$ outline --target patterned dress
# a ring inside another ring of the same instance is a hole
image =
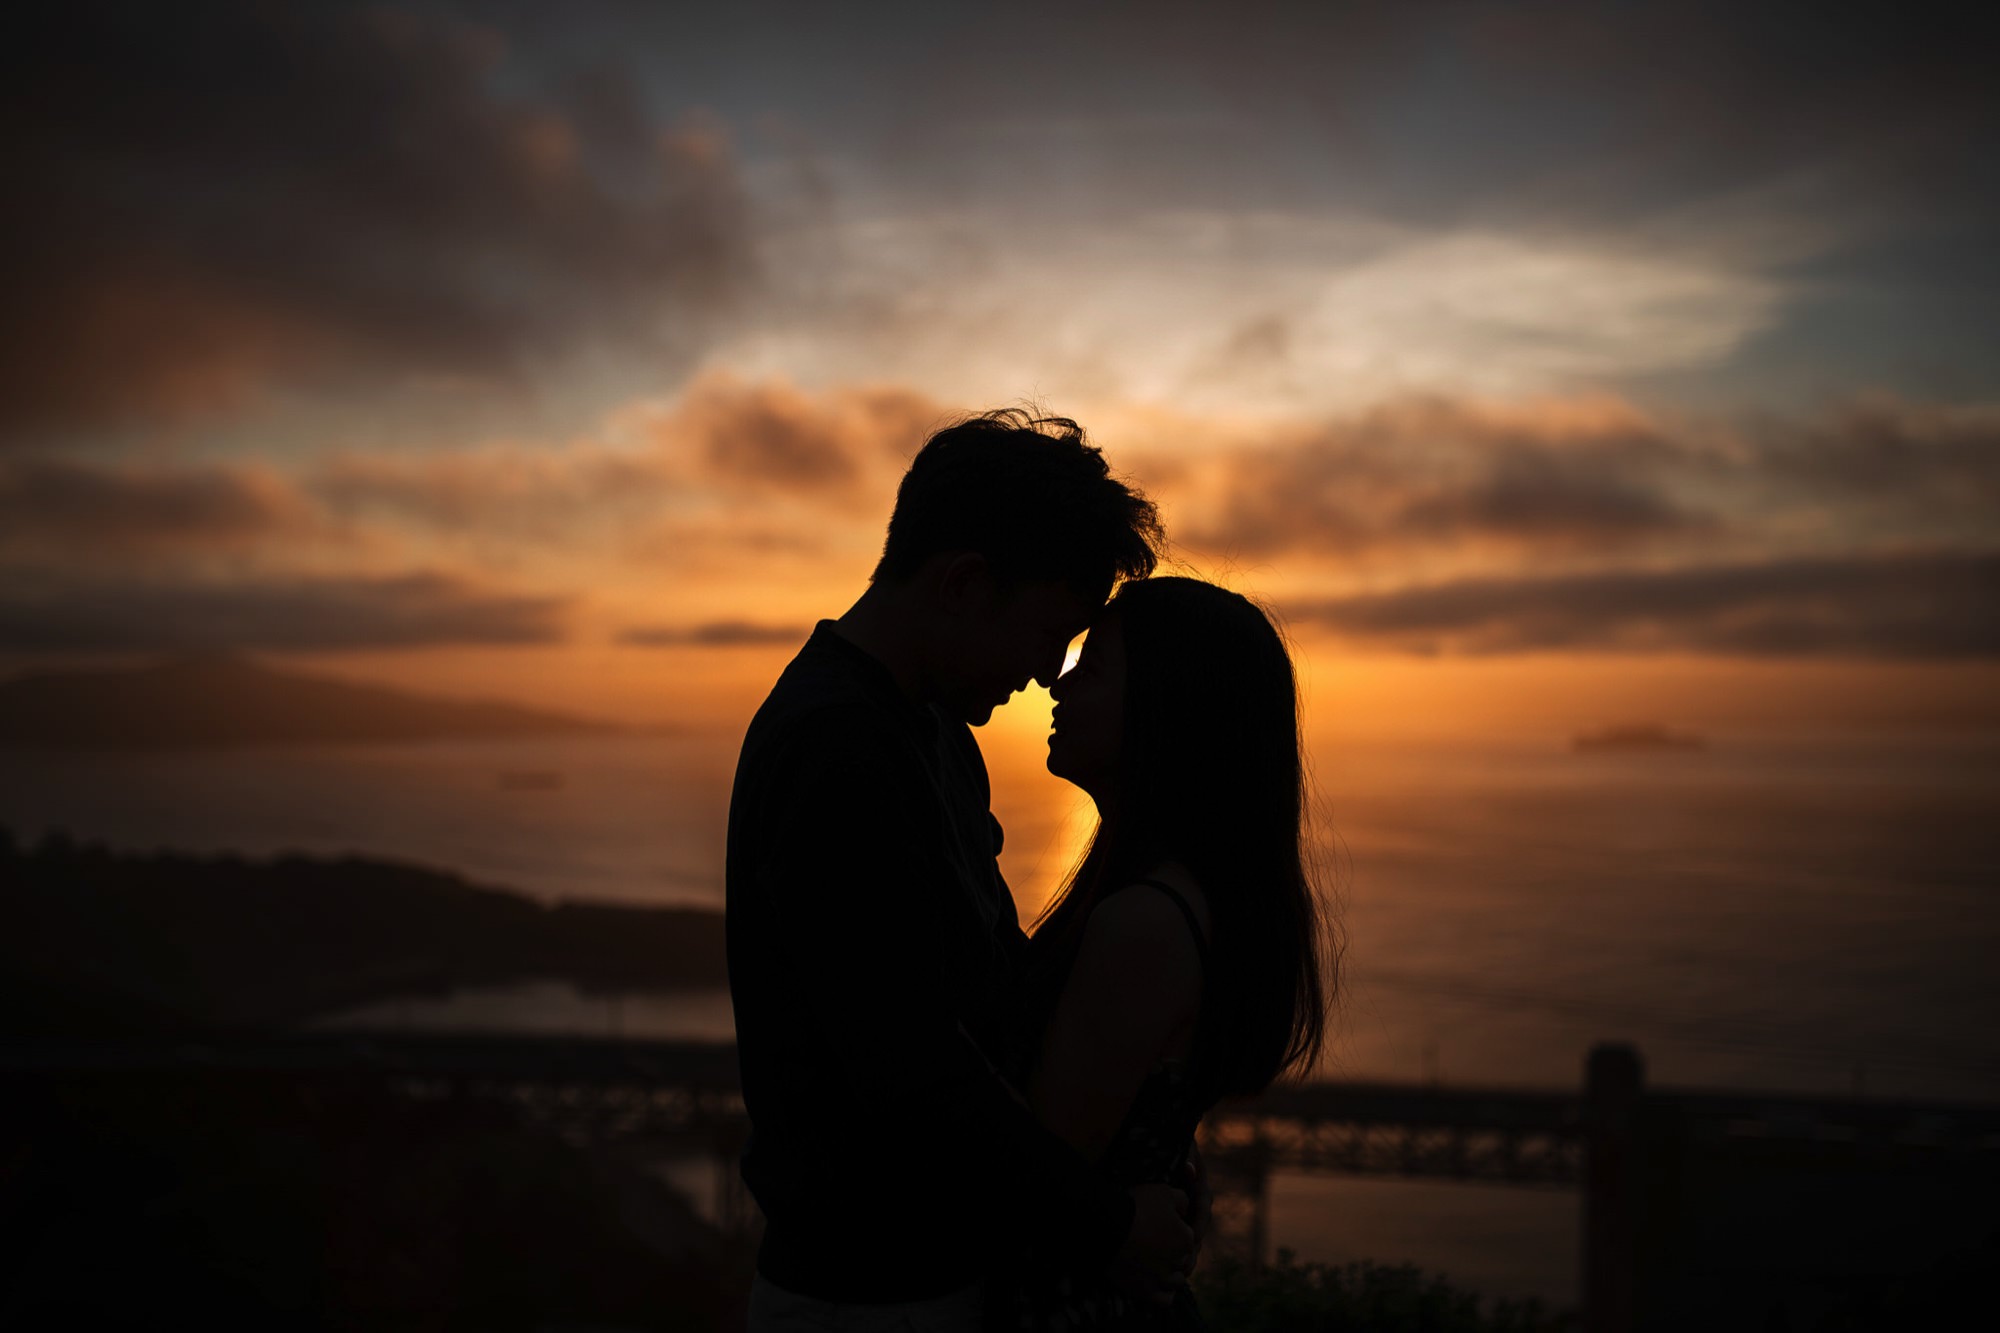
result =
[[[1142,1331],[1199,1329],[1202,1325],[1191,1295],[1183,1285],[1172,1307],[1165,1310],[1135,1303],[1101,1283],[1065,1276],[1030,1250],[1019,1257],[1010,1273],[990,1283],[989,1327],[1014,1333],[1138,1333]],[[1193,1057],[1164,1060],[1150,1072],[1101,1162],[1107,1177],[1127,1186],[1171,1182],[1186,1165],[1200,1119],[1216,1099],[1202,1092],[1196,1074],[1201,1045],[1199,1025]],[[1036,1051],[1072,959],[1066,958],[1046,967],[1036,991],[1042,1000],[1029,1006],[1029,1051]],[[1167,894],[1187,919],[1206,975],[1209,969],[1208,947],[1195,914],[1179,891],[1157,880],[1137,881]]]

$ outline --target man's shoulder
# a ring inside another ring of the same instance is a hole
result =
[[[872,766],[899,761],[908,754],[909,744],[894,714],[867,691],[831,672],[787,670],[754,716],[745,738],[738,770],[759,771],[858,764]]]
[[[888,740],[879,711],[863,699],[819,698],[781,698],[774,693],[756,715],[746,736],[742,756],[743,763],[785,762],[810,753],[880,752],[886,749]]]

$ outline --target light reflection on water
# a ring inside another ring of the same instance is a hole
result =
[[[1347,956],[1331,1074],[1448,1083],[1577,1086],[1588,1045],[1612,1037],[1639,1044],[1653,1082],[2000,1101],[2000,984],[1990,960],[2000,954],[2000,768],[1992,741],[1883,736],[1740,740],[1692,754],[1575,754],[1550,741],[1320,747],[1315,753]],[[0,824],[29,840],[52,826],[131,849],[360,852],[422,862],[543,896],[719,905],[724,824],[736,736],[720,733],[193,756],[0,756]],[[1570,1298],[1576,1249],[1572,1203],[1505,1190],[1300,1178],[1274,1188],[1274,1239],[1310,1258],[1405,1258],[1462,1271],[1485,1291]],[[713,1038],[730,1035],[727,997],[719,992],[605,998],[553,980],[373,1005],[336,1020],[354,1026]],[[1026,727],[983,734],[1008,843],[1001,862],[1028,916],[1047,896],[1090,832],[1089,805],[1040,770],[1040,734]],[[507,781],[518,773],[558,774],[556,783]]]
[[[55,826],[125,848],[203,851],[348,853],[413,861],[548,899],[572,898],[656,904],[719,905],[728,786],[734,763],[733,742],[713,732],[682,735],[521,739],[298,750],[116,756],[0,753],[0,822],[29,838]],[[528,773],[555,785],[521,783]]]
[[[394,1032],[504,1033],[619,1039],[730,1041],[735,1035],[728,991],[719,989],[660,993],[593,994],[564,981],[540,980],[511,985],[459,989],[444,995],[386,1000],[329,1015],[312,1025],[317,1028]]]
[[[1317,747],[1317,769],[1334,852],[1327,861],[1347,948],[1332,1074],[1541,1086],[1574,1084],[1586,1046],[1605,1037],[1639,1042],[1657,1082],[2000,1099],[2000,1058],[1991,1035],[2000,1012],[2000,981],[1988,964],[2000,943],[2000,770],[1993,742],[1882,737],[1729,743],[1695,754],[1575,755],[1556,742]],[[358,852],[433,865],[542,896],[718,906],[733,733],[706,733],[181,756],[0,755],[0,824],[29,839],[54,826],[132,849]],[[1080,850],[1092,824],[1089,803],[1041,770],[1038,731],[987,728],[996,809],[1008,829],[1002,865],[1030,917]],[[401,1006],[431,1021],[599,1031],[604,1002],[550,984]],[[667,1035],[685,999],[624,1001],[630,1033]],[[557,775],[559,785],[522,788],[502,780],[522,771]]]

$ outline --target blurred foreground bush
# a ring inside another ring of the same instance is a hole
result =
[[[551,1132],[517,1124],[494,1105],[392,1098],[366,1079],[281,1073],[259,1075],[195,1070],[149,1078],[0,1079],[0,1330],[130,1328],[189,1322],[198,1327],[470,1333],[523,1333],[585,1327],[684,1333],[741,1333],[753,1251],[748,1237],[717,1232],[638,1151],[571,1143]]]
[[[1300,1264],[1289,1250],[1279,1249],[1276,1264],[1259,1269],[1229,1259],[1204,1263],[1193,1284],[1204,1317],[1214,1333],[1557,1333],[1578,1327],[1572,1313],[1551,1311],[1537,1301],[1499,1301],[1483,1310],[1481,1297],[1452,1285],[1446,1278],[1410,1266],[1359,1262],[1340,1265]]]

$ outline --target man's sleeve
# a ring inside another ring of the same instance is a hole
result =
[[[940,929],[962,893],[940,856],[944,810],[900,737],[882,735],[876,720],[862,713],[830,710],[803,721],[773,771],[766,827],[790,833],[756,852],[760,894],[784,925],[771,933],[800,994],[821,997],[810,1020],[835,1050],[837,1092],[884,1132],[886,1140],[923,1154],[947,1188],[955,1180],[995,1212],[1017,1211],[1043,1248],[1079,1273],[1094,1273],[1110,1261],[1129,1231],[1133,1208],[1129,1195],[1038,1122],[962,1028],[948,971],[955,963]]]

